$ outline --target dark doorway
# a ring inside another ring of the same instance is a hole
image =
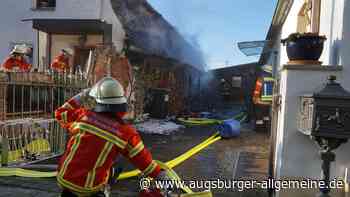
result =
[[[144,104],[144,112],[150,114],[150,117],[155,118],[162,119],[167,117],[169,109],[169,91],[168,91],[164,89],[149,89],[146,92]]]
[[[95,47],[75,47],[74,58],[73,74],[74,73],[78,73],[80,72],[79,69],[80,67],[81,72],[84,72],[85,72],[87,64],[88,58],[89,60],[90,51],[95,49]]]

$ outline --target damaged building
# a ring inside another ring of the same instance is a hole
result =
[[[167,115],[171,115],[179,114],[185,111],[193,110],[189,104],[200,96],[201,82],[201,77],[204,73],[204,64],[202,55],[200,51],[192,46],[178,33],[176,29],[172,26],[155,10],[145,0],[134,0],[132,1],[111,1],[113,9],[124,28],[125,32],[124,46],[123,50],[130,63],[130,66],[125,66],[126,62],[123,58],[119,58],[120,65],[124,65],[126,69],[129,68],[133,80],[129,80],[130,87],[128,91],[132,97],[135,114],[149,113],[156,118],[163,118]],[[112,70],[115,74],[116,78],[120,78],[127,75],[118,76],[118,73],[123,73],[123,71],[117,72],[112,66]],[[117,62],[114,67],[120,67]]]
[[[9,34],[4,34],[0,40],[1,45],[5,46],[0,51],[0,58],[5,59],[14,44],[26,44],[33,48],[32,57],[33,67],[42,72],[48,70],[50,64],[63,48],[70,48],[74,50],[74,54],[71,60],[72,67],[70,72],[76,74],[84,74],[92,83],[105,75],[110,74],[122,82],[128,95],[133,116],[145,113],[150,113],[157,117],[161,118],[171,114],[178,114],[189,109],[189,104],[200,92],[200,77],[204,71],[204,64],[201,52],[192,46],[145,0],[77,0],[73,1],[67,0],[58,1],[54,0],[40,0],[28,1],[23,0],[19,1],[5,1],[3,6],[9,7],[7,13],[1,13],[8,17],[1,19],[2,24],[7,24]],[[122,57],[123,53],[127,57]]]
[[[215,69],[211,70],[213,76],[210,84],[210,86],[215,88],[211,89],[212,94],[217,96],[212,100],[222,100],[221,104],[225,103],[240,104],[244,104],[244,109],[249,113],[249,119],[256,119],[257,124],[256,128],[260,127],[260,122],[268,117],[269,111],[270,111],[272,90],[272,81],[271,74],[268,72],[257,63],[251,63]],[[258,79],[262,79],[262,89],[259,95],[259,99],[254,101],[254,92],[256,87],[256,83]],[[269,125],[264,125],[263,129],[266,130]]]
[[[192,110],[190,104],[200,96],[201,78],[204,72],[202,57],[200,51],[190,45],[178,32],[175,28],[171,25],[144,0],[59,0],[37,0],[29,1],[25,0],[13,1],[7,0],[2,2],[2,6],[7,7],[0,20],[3,25],[7,27],[7,31],[3,33],[1,39],[0,59],[4,59],[16,44],[24,44],[32,48],[30,56],[33,67],[32,71],[28,73],[0,73],[1,130],[0,139],[2,146],[1,161],[3,165],[49,157],[62,153],[65,142],[65,133],[53,119],[53,111],[66,100],[106,75],[111,75],[120,81],[125,88],[130,108],[130,118],[134,119],[146,113],[156,118],[164,118],[169,115],[175,115]],[[69,48],[74,51],[69,72],[61,75],[56,75],[50,72],[50,64],[63,48]]]
[[[214,90],[220,91],[215,94],[220,95],[222,100],[225,101],[230,102],[243,103],[245,98],[251,99],[252,93],[254,89],[255,82],[259,74],[259,71],[257,63],[248,63],[250,64],[245,64],[227,67],[215,69],[211,71],[214,77],[212,81],[214,87],[218,87]]]

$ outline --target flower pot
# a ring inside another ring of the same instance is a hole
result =
[[[310,33],[306,34],[302,34],[296,33],[298,34],[291,34],[287,39],[283,40],[282,41],[282,42],[286,47],[288,57],[290,61],[318,61],[322,53],[323,49],[324,41],[327,39],[323,36],[320,36],[316,34],[312,34]]]

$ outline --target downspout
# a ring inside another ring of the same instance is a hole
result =
[[[276,153],[277,152],[276,145],[278,128],[279,108],[280,103],[279,90],[280,86],[278,78],[278,60],[279,50],[276,49],[270,52],[273,59],[273,76],[275,80],[273,91],[273,96],[271,114],[271,124],[270,139],[269,162],[268,173],[269,179],[275,179],[278,173],[280,167],[275,162],[277,156]],[[282,0],[278,0],[276,9],[274,15],[272,25],[276,25],[280,28],[278,34],[281,35],[281,30],[286,19],[293,5],[294,0],[288,0],[284,1]],[[268,196],[271,197],[278,195],[274,189],[268,189]],[[272,42],[272,47],[279,46],[280,36]]]
[[[36,40],[37,38],[36,45],[35,49],[37,53],[36,59],[37,57],[36,64],[36,68],[37,66],[39,73],[41,69],[40,66],[40,41],[39,30],[36,30]],[[34,51],[34,47],[32,47],[32,54]],[[34,54],[33,55],[34,57]]]
[[[104,5],[105,1],[104,3],[105,0],[97,0],[100,1],[100,6],[99,15],[99,19],[102,20],[103,20],[103,11]]]

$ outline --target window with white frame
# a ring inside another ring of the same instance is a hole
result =
[[[242,77],[240,76],[233,76],[232,79],[232,87],[237,88],[241,88],[242,82]]]
[[[56,0],[33,0],[33,8],[38,9],[51,9],[56,7]]]

